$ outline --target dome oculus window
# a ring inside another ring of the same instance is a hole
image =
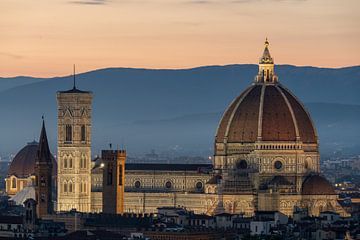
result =
[[[245,169],[249,166],[248,165],[246,160],[241,160],[237,162],[236,167],[239,169]]]
[[[282,169],[283,164],[282,163],[281,161],[276,161],[274,164],[275,169],[279,170]]]
[[[141,186],[141,185],[140,181],[136,181],[134,185],[135,185],[135,188],[140,188]]]
[[[169,181],[168,180],[165,184],[165,187],[168,189],[172,188],[172,183]]]

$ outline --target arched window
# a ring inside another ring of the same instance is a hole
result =
[[[85,125],[82,125],[81,128],[81,141],[84,142],[86,141],[86,129]]]
[[[72,126],[70,125],[66,125],[65,130],[65,142],[72,142]]]
[[[72,182],[69,182],[69,192],[73,192],[73,186]]]
[[[87,191],[87,186],[86,182],[84,182],[83,191],[85,194]]]
[[[79,186],[80,184],[80,191],[82,194],[83,190],[83,182],[80,182]]]
[[[80,164],[80,168],[86,168],[86,157],[84,153],[81,157]]]
[[[17,186],[17,182],[15,177],[13,178],[12,179],[11,186],[12,188],[16,188]]]
[[[63,192],[66,193],[68,192],[68,186],[66,182],[64,182],[63,187]]]
[[[73,161],[71,157],[69,159],[69,168],[73,168]]]
[[[63,162],[63,166],[65,170],[68,166],[68,161],[67,157],[64,157]]]

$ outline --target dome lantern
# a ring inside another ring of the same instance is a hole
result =
[[[273,59],[270,54],[269,47],[268,49],[269,43],[266,37],[264,52],[262,56],[259,61],[259,69],[258,74],[255,78],[255,82],[258,83],[266,83],[273,84],[278,82],[278,77],[275,75],[274,70],[274,63]]]

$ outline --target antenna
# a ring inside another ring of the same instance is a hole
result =
[[[75,63],[73,66],[73,89],[76,89],[76,85],[75,74]]]

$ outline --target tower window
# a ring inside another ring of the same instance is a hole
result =
[[[66,125],[65,130],[65,142],[69,142],[68,143],[72,142],[72,126],[70,125]]]
[[[44,176],[41,176],[40,179],[40,186],[45,186],[46,184],[46,182]]]
[[[68,192],[68,187],[66,182],[64,182],[63,189],[64,193]]]
[[[73,192],[73,185],[71,181],[69,184],[69,192]]]
[[[87,167],[86,160],[86,156],[84,154],[81,156],[80,163],[80,168],[86,168]]]
[[[73,161],[71,157],[69,160],[69,168],[73,168]]]
[[[81,128],[81,141],[84,142],[86,141],[86,129],[85,125],[82,125]]]
[[[65,170],[68,166],[68,161],[66,157],[64,159],[64,163],[63,164]]]

